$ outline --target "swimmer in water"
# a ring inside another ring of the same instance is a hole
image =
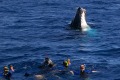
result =
[[[85,80],[89,80],[89,75],[87,75],[94,72],[98,72],[99,71],[91,70],[86,70],[85,66],[86,67],[83,63],[81,66],[80,64],[80,77],[84,79]]]
[[[3,77],[7,80],[11,80],[12,74],[14,71],[14,69],[12,65],[10,65],[10,69],[6,66],[4,66],[3,71]]]
[[[71,64],[70,59],[66,59],[68,60],[63,61],[63,65],[67,70],[68,68]]]

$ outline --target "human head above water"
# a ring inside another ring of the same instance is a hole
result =
[[[9,70],[10,69],[6,66],[4,66],[4,72],[8,72]]]
[[[85,70],[85,65],[83,64],[81,65],[80,66],[80,70]]]
[[[70,61],[69,57],[67,60],[68,61]]]
[[[69,57],[67,60],[68,64],[71,64]]]

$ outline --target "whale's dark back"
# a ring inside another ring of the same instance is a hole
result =
[[[81,9],[80,6],[77,10],[76,14],[70,25],[70,27],[76,29],[80,29],[81,31]]]

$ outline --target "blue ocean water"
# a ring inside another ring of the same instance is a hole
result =
[[[70,65],[71,70],[74,70],[79,71],[79,68],[80,64],[85,64],[89,66],[87,67],[91,69],[93,68],[99,71],[99,73],[96,73],[90,74],[90,79],[93,80],[120,80],[120,44],[120,25],[120,17],[120,1],[118,0],[0,0],[0,71],[2,71],[3,66],[12,64],[15,68],[15,72],[13,75],[13,80],[34,80],[32,76],[27,78],[23,76],[25,72],[34,73],[41,73],[39,69],[37,68],[39,64],[43,61],[44,57],[47,56],[51,58],[57,65],[58,67],[62,66],[62,61],[67,58],[71,58],[71,67]],[[92,31],[83,34],[78,30],[76,30],[68,29],[68,26],[71,21],[75,15],[76,11],[78,7],[82,7],[86,9],[87,11],[86,15],[86,19],[88,23],[91,27]],[[48,75],[50,76],[46,76],[46,80],[81,80],[79,76],[62,75],[58,75],[57,77],[53,75]]]

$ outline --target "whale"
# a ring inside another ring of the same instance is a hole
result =
[[[73,19],[70,24],[70,27],[75,29],[79,29],[81,31],[87,31],[91,29],[89,25],[87,24],[86,19],[86,9],[82,8],[79,7],[77,10],[75,17]]]

